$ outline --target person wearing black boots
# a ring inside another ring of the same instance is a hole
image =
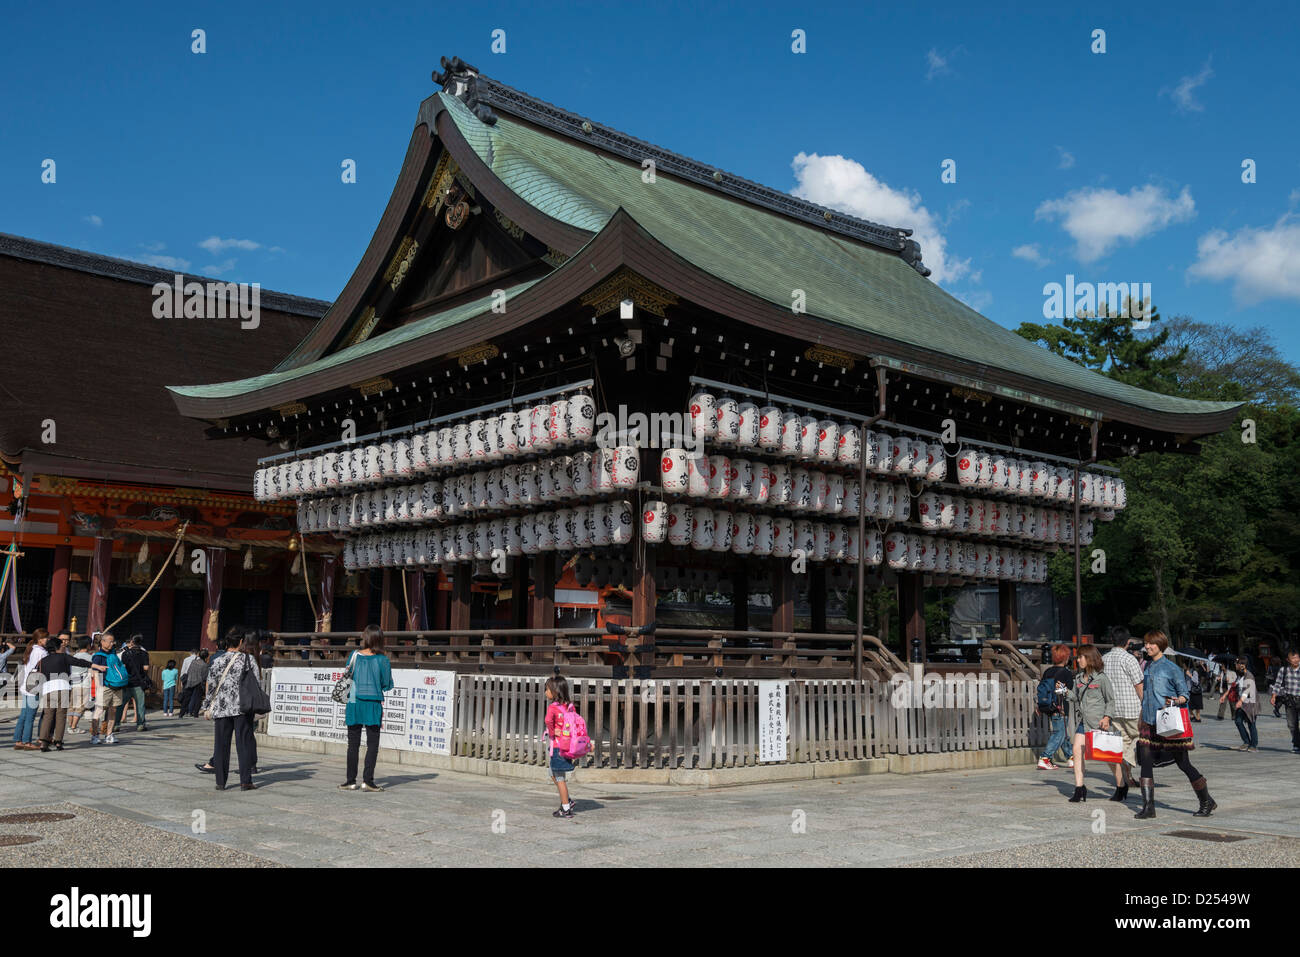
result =
[[[1073,742],[1075,789],[1069,801],[1074,803],[1087,801],[1087,790],[1083,782],[1084,778],[1086,733],[1094,730],[1109,731],[1112,713],[1115,709],[1116,697],[1109,678],[1103,673],[1104,665],[1100,651],[1094,645],[1084,645],[1077,653],[1083,667],[1074,677],[1073,687],[1069,694],[1070,710],[1070,723],[1074,728]]]
[[[1151,631],[1144,636],[1144,646],[1149,663],[1144,673],[1144,689],[1137,750],[1140,766],[1140,786],[1144,805],[1134,816],[1139,819],[1155,818],[1153,765],[1158,757],[1171,757],[1190,782],[1200,804],[1193,816],[1208,817],[1218,806],[1211,796],[1204,776],[1192,765],[1188,756],[1194,745],[1192,738],[1181,739],[1163,738],[1155,732],[1157,712],[1167,706],[1185,704],[1190,696],[1182,670],[1165,656],[1169,640],[1163,632]]]

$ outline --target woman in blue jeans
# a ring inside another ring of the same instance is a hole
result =
[[[1241,658],[1234,663],[1237,676],[1232,687],[1237,690],[1238,699],[1233,705],[1235,723],[1243,742],[1238,750],[1254,752],[1258,751],[1258,734],[1256,722],[1258,711],[1257,686],[1253,675],[1247,669],[1247,659]]]
[[[40,703],[39,695],[27,694],[24,687],[28,675],[36,669],[45,654],[43,645],[44,633],[42,628],[28,644],[25,651],[23,663],[17,670],[16,679],[18,688],[22,694],[22,707],[15,727],[13,739],[14,750],[40,750],[40,746],[33,743],[36,727],[36,718]],[[40,654],[35,654],[39,648]]]
[[[1070,648],[1062,643],[1053,646],[1051,653],[1053,665],[1044,671],[1043,679],[1055,679],[1059,705],[1054,713],[1050,714],[1051,734],[1036,767],[1041,770],[1057,770],[1057,765],[1052,761],[1058,749],[1063,749],[1067,759],[1067,767],[1074,767],[1070,730],[1067,726],[1065,710],[1066,695],[1073,687],[1075,677],[1068,667],[1070,656]]]

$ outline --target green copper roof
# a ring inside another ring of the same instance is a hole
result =
[[[440,96],[467,142],[498,178],[520,197],[551,218],[597,233],[621,206],[657,240],[689,262],[728,283],[784,308],[790,308],[795,289],[805,291],[807,313],[834,323],[1157,412],[1206,414],[1232,409],[1237,403],[1196,401],[1149,392],[1095,373],[1028,341],[982,315],[919,274],[898,255],[811,226],[702,187],[659,174],[654,183],[644,183],[641,168],[566,137],[529,126],[498,110],[498,121],[490,127],[477,118],[456,98],[442,92]]]
[[[250,378],[206,385],[168,387],[174,394],[196,398],[227,398],[292,381],[384,350],[394,346],[431,335],[489,312],[494,304],[494,295],[489,295],[411,322],[305,365],[289,370],[268,373]],[[505,289],[505,302],[509,301],[539,280],[534,279]]]

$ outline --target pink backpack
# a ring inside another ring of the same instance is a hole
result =
[[[573,705],[569,704],[562,713],[556,740],[556,746],[562,757],[571,760],[587,755],[591,750],[591,744],[585,719],[577,712]]]

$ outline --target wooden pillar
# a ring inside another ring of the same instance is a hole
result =
[[[69,570],[72,551],[71,545],[57,545],[54,550],[50,600],[46,627],[50,634],[58,634],[67,623]]]
[[[400,585],[395,582],[394,568],[383,568],[382,575],[381,606],[379,627],[386,632],[398,630],[399,624],[404,616],[399,609],[398,597],[397,593],[400,589]]]
[[[910,662],[914,640],[919,640],[921,658],[924,663],[926,656],[926,643],[924,607],[923,576],[919,573],[904,572],[898,574],[900,601],[900,611],[904,628],[904,658]]]
[[[422,569],[417,568],[404,570],[407,602],[405,629],[409,631],[421,631],[424,627],[424,573]]]
[[[808,570],[809,592],[809,599],[811,615],[811,632],[826,634],[826,569],[824,565],[811,565]]]
[[[657,571],[656,552],[652,547],[646,547],[642,566],[634,574],[631,623],[634,628],[649,624],[655,621],[657,605],[656,577]]]
[[[749,624],[748,608],[749,604],[749,591],[747,571],[742,561],[734,567],[732,577],[733,628],[738,631],[748,630]]]
[[[529,627],[536,630],[555,628],[555,555],[551,552],[543,552],[533,558],[533,594]],[[550,638],[533,635],[532,644],[550,644]]]
[[[102,630],[107,622],[107,596],[111,567],[113,540],[108,538],[96,538],[91,557],[91,581],[86,630],[87,635]]]
[[[772,632],[777,633],[788,633],[794,631],[794,616],[795,582],[789,561],[784,559],[775,559],[772,565]]]
[[[442,587],[445,576],[440,569],[435,575],[433,582],[432,611],[430,617],[430,629],[435,630],[446,630],[450,628],[450,592]]]
[[[452,631],[468,631],[471,626],[471,596],[472,566],[468,563],[455,564],[451,602],[450,627]]]
[[[175,590],[171,587],[160,587],[156,635],[156,650],[171,650],[173,646],[173,635]]]
[[[511,628],[521,630],[528,628],[529,606],[529,588],[528,565],[527,559],[521,556],[512,559],[511,579],[511,595],[510,616]]]
[[[1001,639],[1009,641],[1017,641],[1019,637],[1017,610],[1017,587],[1015,582],[1001,582],[999,586],[998,601],[999,606],[1000,634]]]

